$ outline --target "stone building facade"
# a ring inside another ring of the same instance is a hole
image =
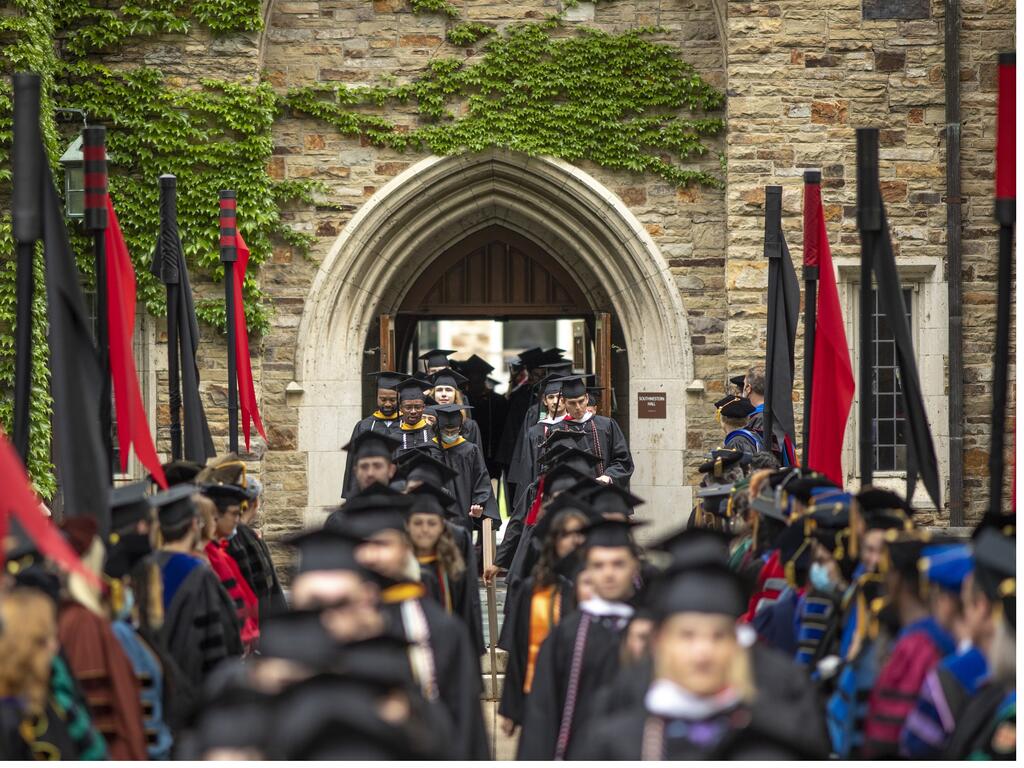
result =
[[[930,418],[948,499],[948,280],[961,279],[964,293],[964,456],[967,520],[979,518],[985,503],[997,239],[992,217],[996,53],[1014,48],[1014,6],[1010,0],[961,0],[963,273],[952,277],[946,269],[944,4],[842,0],[748,2],[717,0],[609,0],[565,8],[556,0],[455,0],[461,21],[483,21],[499,27],[564,11],[568,23],[616,32],[654,24],[663,29],[653,38],[674,43],[705,80],[726,92],[726,131],[714,141],[704,167],[719,169],[715,151],[725,155],[724,188],[677,188],[656,177],[503,152],[440,158],[373,147],[312,119],[284,115],[276,124],[270,174],[279,179],[317,179],[328,186],[324,206],[289,211],[289,224],[318,238],[308,258],[280,246],[261,270],[261,284],[273,303],[272,327],[259,346],[254,372],[269,441],[257,441],[251,458],[266,486],[264,523],[270,535],[316,521],[339,494],[342,445],[362,407],[358,380],[372,363],[362,352],[373,315],[401,302],[407,273],[451,239],[446,233],[496,220],[523,231],[534,228],[592,299],[613,309],[624,329],[631,365],[630,398],[623,410],[641,464],[634,489],[647,499],[657,528],[686,519],[698,458],[722,438],[711,404],[723,394],[727,377],[764,358],[767,265],[762,255],[764,185],[783,184],[783,225],[795,260],[801,252],[802,172],[821,168],[823,201],[852,347],[858,254],[855,208],[855,127],[871,125],[881,129],[880,177],[900,267],[912,296],[913,330]],[[389,77],[407,82],[437,57],[468,55],[444,39],[451,22],[440,14],[414,14],[405,0],[265,0],[264,31],[213,40],[198,29],[189,39],[169,38],[128,49],[122,61],[155,65],[183,85],[207,75],[236,79],[263,77],[280,90],[314,83],[379,84]],[[223,342],[204,330],[200,364],[218,447],[225,445]],[[162,320],[147,323],[150,401],[166,392]],[[636,418],[636,392],[665,391],[669,418],[657,423]],[[856,484],[853,415],[844,466]],[[167,447],[166,404],[156,409],[161,451]],[[389,117],[413,125],[414,110],[400,107]],[[948,510],[931,510],[936,522],[947,520]],[[794,397],[799,418],[802,394],[799,384]],[[894,11],[910,18],[873,18]]]

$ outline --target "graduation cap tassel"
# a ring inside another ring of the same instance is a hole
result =
[[[999,55],[996,153],[995,164],[995,217],[999,225],[996,331],[992,390],[991,441],[989,460],[990,481],[989,516],[999,517],[1002,513],[1003,482],[1005,467],[1004,449],[1008,386],[1007,379],[1010,349],[1011,295],[1013,276],[1013,242],[1015,222],[1015,53],[1003,53]]]
[[[861,255],[859,308],[859,348],[860,358],[858,387],[860,394],[858,426],[859,430],[860,473],[862,486],[869,486],[873,481],[874,456],[873,446],[874,390],[873,378],[874,368],[874,353],[872,327],[873,310],[872,301],[872,265],[877,240],[881,231],[881,202],[878,171],[878,151],[879,133],[877,128],[861,128],[856,130],[857,152],[857,225],[860,233]]]
[[[99,406],[101,431],[108,472],[112,478],[113,458],[111,404],[111,389],[107,278],[106,231],[108,225],[107,206],[107,172],[105,142],[106,129],[102,126],[90,126],[82,129],[84,169],[85,226],[93,238],[96,300],[97,351],[102,377]]]
[[[801,449],[802,453],[802,468],[807,471],[810,452],[810,432],[816,325],[817,303],[817,285],[819,273],[819,225],[818,218],[821,214],[820,206],[812,205],[812,199],[821,180],[821,171],[805,171],[804,176],[805,189],[804,198],[803,237],[803,274],[805,286],[804,357],[804,402]]]
[[[220,202],[220,259],[224,268],[224,279],[226,310],[227,348],[227,388],[229,439],[229,450],[238,453],[238,400],[235,314],[239,309],[235,306],[234,275],[234,266],[237,259],[236,230],[236,196],[233,190],[221,190],[219,194]]]
[[[42,156],[35,146],[38,141],[39,123],[40,81],[38,76],[19,72],[13,76],[14,99],[12,169],[13,190],[12,197],[12,233],[17,245],[14,408],[13,413],[13,438],[14,446],[23,463],[28,464],[30,400],[32,379],[32,306],[34,295],[34,244],[42,238],[42,221],[40,207],[41,193],[40,189]]]

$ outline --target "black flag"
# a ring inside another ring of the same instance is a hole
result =
[[[906,435],[908,450],[907,501],[911,501],[918,473],[935,507],[941,508],[939,470],[932,437],[926,414],[900,279],[892,247],[885,210],[877,180],[878,129],[858,129],[858,188],[866,182],[872,185],[872,189],[858,190],[858,199],[863,201],[863,207],[877,212],[879,228],[876,236],[868,238],[872,248],[870,261],[878,296],[878,303],[893,336],[900,387],[906,418]]]
[[[176,181],[173,175],[165,175],[160,178],[161,191],[160,204],[160,231],[152,259],[151,270],[166,286],[168,315],[168,357],[172,443],[172,459],[183,458],[205,465],[207,458],[215,455],[212,439],[199,393],[199,375],[196,357],[199,340],[199,331],[187,269],[176,218]],[[182,439],[179,417],[179,407],[184,413],[184,439]]]
[[[34,140],[25,142],[20,151],[35,153],[41,179],[27,181],[38,189],[37,205],[42,214],[45,266],[50,373],[57,474],[63,491],[65,514],[70,516],[93,515],[104,538],[109,530],[108,492],[109,476],[101,431],[99,411],[101,399],[102,374],[78,271],[65,226],[63,206],[57,194],[46,157],[41,131],[36,123]],[[14,79],[15,94],[24,89],[34,90],[36,99],[39,93],[38,75],[18,74]],[[15,188],[26,180],[14,177]],[[21,122],[19,130],[29,129]]]
[[[765,442],[771,447],[771,435],[775,436],[782,454],[784,465],[795,466],[793,448],[795,429],[792,396],[795,372],[795,345],[800,306],[800,292],[798,280],[781,226],[781,186],[767,186],[766,191],[766,208],[764,253],[768,261],[768,332],[766,356],[766,382],[764,420]]]

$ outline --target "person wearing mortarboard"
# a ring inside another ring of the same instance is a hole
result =
[[[456,353],[456,350],[446,349],[432,349],[421,354],[417,359],[422,361],[424,372],[428,377],[439,370],[451,367],[450,366],[449,356]]]
[[[828,753],[824,742],[814,737],[814,724],[801,718],[804,712],[762,685],[758,652],[750,630],[735,622],[745,609],[746,597],[740,578],[726,566],[727,548],[724,540],[709,553],[703,542],[693,561],[689,555],[671,565],[651,597],[651,613],[655,623],[649,676],[637,676],[650,682],[639,699],[631,695],[628,703],[593,721],[580,738],[579,760],[772,760],[823,759]],[[673,549],[689,548],[685,535],[672,545]]]
[[[987,645],[980,619],[984,612],[976,610],[977,604],[973,598],[973,559],[970,546],[965,543],[930,545],[923,549],[919,564],[922,574],[922,582],[934,615],[956,613],[958,649],[944,658],[926,677],[913,709],[907,717],[900,735],[900,756],[911,759],[942,759],[943,753],[968,700],[974,695],[988,674],[988,665],[980,643]]]
[[[369,375],[376,378],[377,384],[376,397],[377,409],[370,415],[357,422],[354,427],[348,444],[352,445],[360,434],[365,432],[382,433],[397,438],[402,419],[399,409],[399,384],[408,377],[404,374],[392,371],[379,371]],[[347,498],[349,493],[353,493],[358,490],[355,486],[352,454],[348,453],[346,461],[341,497]]]
[[[736,449],[751,456],[764,450],[764,443],[759,434],[746,428],[747,422],[754,410],[753,404],[746,398],[729,395],[715,402],[716,414],[725,434],[722,445],[727,448]]]
[[[489,752],[479,699],[482,684],[479,660],[467,630],[460,620],[447,614],[437,602],[427,597],[426,590],[420,580],[420,569],[406,528],[404,512],[411,508],[414,498],[384,486],[374,485],[355,496],[329,518],[329,524],[365,541],[355,549],[358,563],[377,574],[383,587],[381,594],[382,612],[392,627],[414,645],[410,652],[417,681],[428,701],[440,701],[451,716],[455,741],[452,748],[458,759],[488,759]]]
[[[540,646],[561,619],[576,608],[575,587],[571,576],[578,559],[578,548],[585,542],[584,529],[594,518],[585,503],[564,494],[551,503],[534,528],[535,540],[541,542],[539,556],[528,577],[510,597],[506,597],[506,616],[497,646],[508,652],[504,686],[498,710],[501,727],[506,736],[512,736],[522,722],[526,699],[532,688]]]
[[[522,368],[522,375],[515,380],[516,384],[510,383],[508,398],[508,407],[504,427],[500,439],[496,457],[499,464],[508,467],[512,462],[516,454],[516,449],[525,424],[525,418],[532,403],[532,388],[545,373],[540,366],[545,362],[543,350],[537,347],[519,352],[518,359]],[[516,492],[515,487],[509,484],[509,496],[513,499]]]
[[[561,386],[558,375],[548,375],[539,382],[538,386],[544,410],[539,419],[526,425],[521,439],[517,444],[517,449],[508,468],[508,482],[521,492],[538,479],[537,459],[542,445],[550,433],[565,417],[564,405],[561,395]]]
[[[864,727],[868,698],[878,676],[882,644],[875,642],[878,624],[870,609],[884,594],[883,574],[880,569],[883,561],[887,531],[908,531],[913,528],[911,507],[898,494],[881,488],[867,487],[857,493],[849,509],[850,523],[845,540],[849,554],[857,563],[850,576],[850,585],[844,593],[840,605],[839,669],[836,676],[835,691],[827,701],[826,714],[833,750],[842,759],[852,759],[862,754]]]
[[[241,635],[246,655],[257,649],[259,638],[259,602],[254,592],[242,573],[237,562],[227,551],[229,541],[234,535],[240,513],[240,504],[245,498],[245,490],[237,485],[212,483],[203,485],[197,503],[202,519],[200,532],[199,549],[231,598],[236,610],[241,628]]]
[[[143,722],[141,690],[132,663],[112,630],[107,609],[102,603],[99,585],[87,581],[78,573],[70,573],[58,607],[57,622],[61,653],[71,672],[81,685],[96,727],[106,742],[110,758],[118,760],[144,760],[148,757]],[[65,518],[61,528],[83,565],[99,577],[103,570],[104,547],[97,535],[97,522],[91,515]]]
[[[152,592],[161,593],[160,574],[153,565],[143,561],[152,551],[153,510],[147,497],[148,482],[144,481],[113,488],[110,495],[111,525],[104,568],[104,575],[110,587],[111,627],[131,663],[139,682],[148,757],[154,760],[170,759],[173,737],[165,715],[165,696],[175,689],[177,669],[157,640],[156,635],[163,621],[163,607],[158,596],[155,600]]]
[[[150,497],[150,503],[157,508],[160,534],[163,540],[162,547],[151,555],[151,559],[161,570],[163,585],[164,622],[159,635],[165,647],[181,669],[185,680],[196,690],[200,689],[207,674],[225,659],[242,655],[241,630],[234,604],[210,566],[194,553],[199,537],[200,516],[193,496],[199,491],[195,486],[179,485]]]
[[[259,602],[259,612],[261,616],[270,616],[287,610],[287,604],[269,548],[260,531],[253,527],[258,511],[262,486],[255,478],[247,475],[244,479],[246,496],[241,506],[241,517],[236,528],[236,534],[228,540],[227,553],[236,561],[244,578],[253,590]]]
[[[517,754],[517,760],[573,759],[586,743],[579,737],[592,715],[594,693],[614,678],[618,668],[621,634],[635,610],[629,603],[635,592],[635,580],[640,568],[639,551],[631,533],[635,524],[628,521],[602,519],[587,526],[582,560],[592,579],[594,597],[580,603],[577,610],[563,617],[542,643],[537,659],[532,689],[527,699]]]
[[[423,480],[405,492],[414,499],[406,514],[406,525],[420,569],[421,580],[426,587],[428,595],[435,599],[449,614],[463,620],[479,657],[485,653],[478,573],[475,548],[470,547],[468,553],[460,544],[465,529],[454,520],[457,516],[456,502],[454,497],[442,487]]]
[[[393,436],[401,442],[396,451],[396,458],[406,451],[424,445],[429,445],[434,437],[431,421],[426,418],[426,397],[424,393],[430,386],[429,382],[416,378],[410,378],[402,381],[398,386],[398,400],[401,419],[398,431]]]
[[[348,498],[374,483],[389,484],[394,476],[396,467],[393,460],[398,449],[401,445],[401,441],[393,435],[384,432],[362,431],[341,448],[349,454],[346,461],[347,472],[342,498]]]
[[[989,672],[977,691],[969,700],[958,718],[944,755],[944,759],[963,760],[1014,760],[1016,756],[1016,646],[1015,638],[1016,580],[1015,516],[986,515],[975,534],[971,544],[975,566],[972,578],[970,616],[969,621],[983,648]]]
[[[560,378],[562,385],[561,393],[565,405],[566,417],[561,425],[587,434],[588,448],[599,458],[597,481],[605,483],[615,483],[627,489],[634,470],[634,463],[624,436],[618,424],[610,418],[594,413],[588,409],[588,398],[584,376],[565,376]]]
[[[478,527],[477,522],[484,514],[500,521],[490,480],[480,447],[460,435],[464,412],[469,406],[451,404],[435,406],[436,425],[434,429],[437,433],[431,440],[439,450],[439,458],[456,473],[449,483],[447,488],[455,499],[456,510],[455,523],[472,531]]]
[[[488,469],[489,475],[493,478],[500,477],[503,467],[498,458],[500,441],[505,424],[508,411],[508,400],[495,392],[488,385],[489,379],[488,375],[495,369],[476,354],[459,363],[460,372],[467,377],[466,392],[474,407],[474,419],[480,429],[480,443]]]
[[[864,723],[864,756],[870,759],[899,757],[899,734],[915,703],[917,695],[927,675],[946,656],[955,650],[956,642],[951,633],[953,614],[932,615],[928,601],[922,593],[922,577],[918,562],[930,538],[921,531],[888,531],[885,539],[886,543],[882,566],[885,592],[881,608],[874,611],[882,625],[893,638],[891,649],[879,671],[869,698]]]
[[[452,368],[446,367],[434,371],[428,378],[432,385],[427,394],[434,402],[425,409],[427,414],[436,416],[436,406],[455,404],[465,405],[468,409],[471,405],[464,396],[461,389],[467,381],[466,377]],[[478,445],[483,449],[483,444],[480,428],[476,421],[470,418],[467,410],[460,433],[465,439]]]

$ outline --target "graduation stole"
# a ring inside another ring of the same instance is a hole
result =
[[[426,592],[425,587],[420,583],[405,582],[388,587],[381,592],[381,601],[386,604],[390,604],[399,603],[420,598],[424,596]]]
[[[544,487],[546,475],[542,475],[539,479],[537,493],[529,511],[526,521],[526,526],[531,526],[535,525],[543,502]]]
[[[560,621],[561,596],[557,583],[551,586],[534,591],[531,601],[529,627],[528,655],[523,687],[523,694],[530,694],[534,676],[537,658],[541,645],[550,633],[551,629]]]
[[[581,616],[575,639],[566,696],[558,732],[554,760],[559,761],[564,760],[570,738],[577,699],[585,649],[592,615],[584,611]]]
[[[429,425],[425,418],[421,418],[421,419],[416,425],[410,426],[403,420],[400,429],[403,431],[415,431],[420,430]]]
[[[390,416],[384,415],[379,409],[372,414],[373,418],[381,421],[385,421],[390,422],[396,420],[398,417],[397,413]]]
[[[441,591],[441,601],[446,611],[449,615],[453,614],[453,606],[451,596],[450,585],[447,573],[440,563],[436,555],[418,556],[417,561],[422,565],[434,565]]]

